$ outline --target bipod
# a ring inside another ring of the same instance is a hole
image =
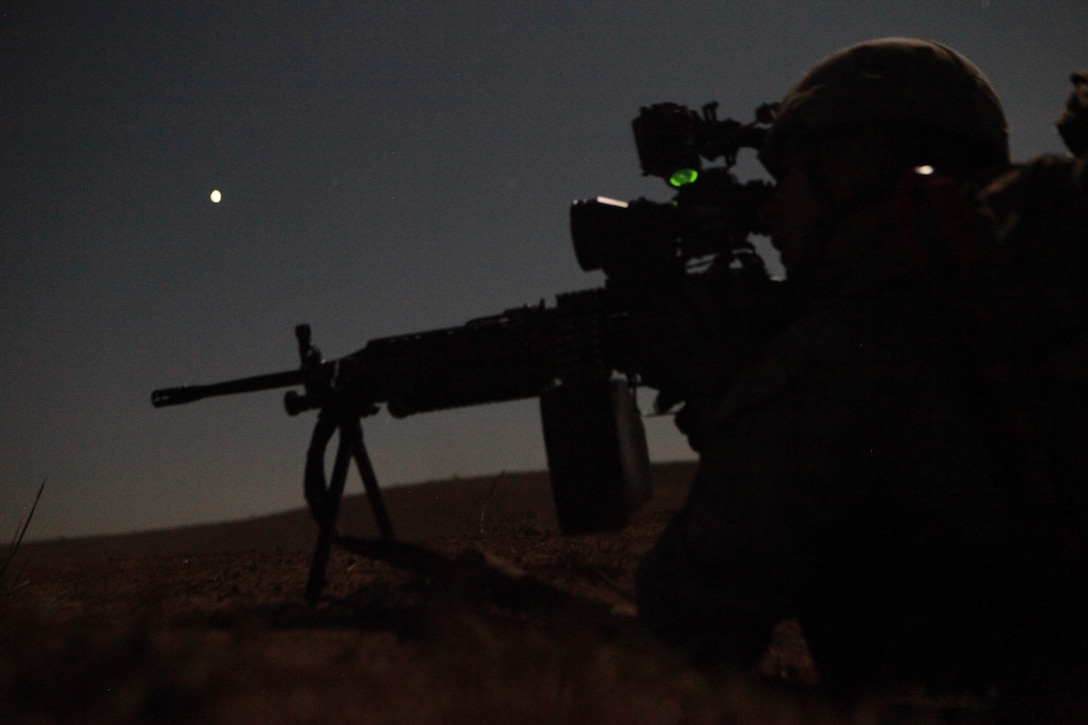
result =
[[[331,405],[321,409],[307,455],[305,482],[305,496],[319,529],[306,588],[306,598],[311,605],[316,604],[326,584],[325,574],[332,546],[339,543],[336,526],[350,463],[354,461],[358,469],[382,539],[391,542],[395,537],[364,441],[359,412],[337,405]],[[326,484],[324,472],[324,459],[328,442],[335,432],[339,432],[339,441],[330,481]]]

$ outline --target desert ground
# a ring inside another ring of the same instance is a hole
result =
[[[388,489],[386,502],[403,548],[396,563],[340,549],[333,551],[322,601],[311,607],[303,596],[316,529],[303,510],[242,522],[92,539],[34,543],[20,547],[0,594],[0,723],[102,722],[297,723],[761,723],[987,722],[992,707],[985,693],[938,701],[910,690],[841,704],[824,696],[797,622],[780,622],[757,673],[727,673],[699,670],[639,627],[633,600],[633,570],[684,497],[694,466],[685,463],[655,466],[655,497],[624,531],[565,538],[556,529],[546,474],[512,474]],[[340,529],[363,536],[375,535],[364,497],[346,498]]]

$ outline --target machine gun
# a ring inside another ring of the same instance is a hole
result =
[[[320,410],[305,464],[305,498],[320,529],[306,593],[312,602],[320,595],[331,545],[351,546],[360,540],[336,535],[336,522],[349,466],[355,460],[383,540],[395,538],[363,440],[361,420],[385,407],[395,417],[459,407],[538,397],[558,522],[566,534],[621,528],[650,495],[649,458],[634,390],[641,385],[658,390],[658,409],[668,410],[696,395],[698,361],[724,353],[737,361],[769,334],[780,294],[747,238],[759,230],[758,211],[773,189],[766,181],[739,182],[730,171],[741,148],[760,148],[771,111],[762,107],[751,124],[716,119],[714,104],[698,112],[670,103],[643,108],[633,124],[642,171],[666,179],[677,192],[670,202],[619,201],[601,198],[573,202],[569,213],[576,260],[585,271],[602,270],[607,278],[604,287],[558,295],[554,305],[540,304],[516,308],[456,327],[371,340],[362,349],[339,359],[325,361],[305,324],[295,328],[301,362],[300,369],[206,385],[159,389],[151,394],[155,407],[183,404],[208,397],[302,385],[284,396],[288,414]],[[337,431],[341,435],[330,478],[325,475],[326,446]],[[723,165],[703,170],[702,162],[721,158]]]

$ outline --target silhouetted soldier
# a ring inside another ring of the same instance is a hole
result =
[[[1084,161],[1052,156],[1011,166],[1004,113],[986,77],[962,55],[937,43],[889,38],[846,48],[819,63],[788,90],[760,158],[779,184],[765,214],[801,308],[791,324],[735,382],[717,406],[689,500],[639,569],[640,616],[704,660],[747,667],[764,651],[774,621],[798,615],[827,685],[852,690],[906,678],[969,686],[1007,675],[992,668],[1052,642],[1040,621],[1062,616],[1062,628],[1081,627],[1080,601],[1065,597],[1083,569],[1083,478],[1088,468],[1085,440],[1088,295],[1081,290],[1088,264]],[[1055,425],[1066,431],[1059,441],[1039,434]],[[1084,99],[1068,108],[1084,123]],[[1064,353],[1050,369],[1048,349]],[[1048,405],[1064,399],[1058,416]]]

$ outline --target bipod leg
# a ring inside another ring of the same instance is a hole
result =
[[[385,540],[394,541],[395,537],[391,524],[369,456],[364,443],[361,425],[356,421],[352,434],[352,453],[360,472],[364,487],[381,536]]]
[[[338,446],[331,479],[322,505],[318,540],[315,546],[306,592],[307,600],[311,605],[317,602],[326,584],[325,573],[333,544],[337,543],[336,526],[350,462],[354,460],[358,468],[382,539],[391,541],[395,538],[389,517],[382,498],[378,482],[363,440],[362,427],[357,416],[349,416],[338,424],[339,437]]]
[[[307,600],[311,605],[317,602],[325,585],[325,573],[335,535],[335,530],[349,466],[352,456],[352,435],[345,435],[352,424],[348,422],[342,422],[339,427],[340,436],[332,475],[325,504],[322,509],[322,519],[319,523],[319,533],[312,560],[306,591]],[[355,428],[361,431],[358,420],[352,418]]]

